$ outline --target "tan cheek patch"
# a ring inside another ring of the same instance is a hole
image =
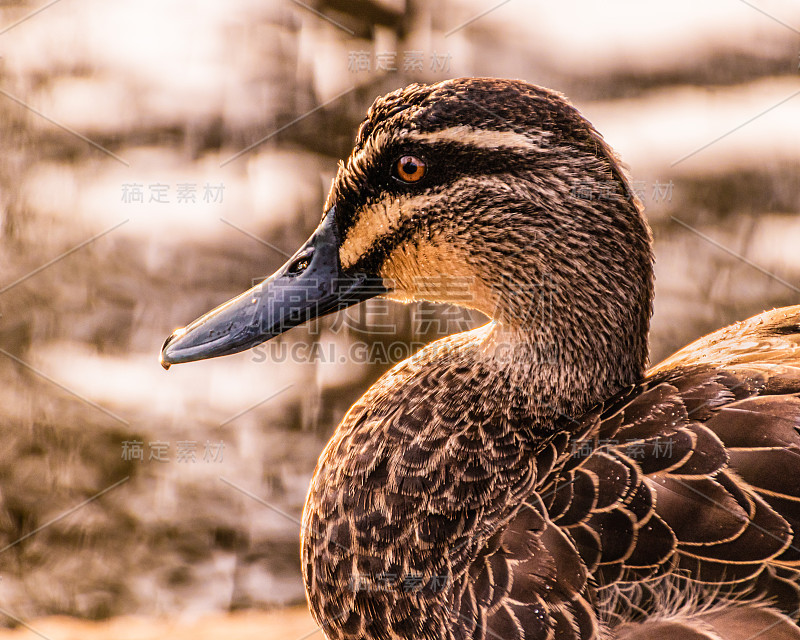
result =
[[[373,205],[364,208],[359,212],[357,222],[349,231],[339,250],[339,256],[342,267],[346,269],[350,267],[376,243],[378,239],[391,233],[398,227],[403,217],[403,210],[416,206],[414,202],[415,198],[395,198],[390,200],[385,199]]]
[[[483,311],[494,308],[492,293],[484,284],[464,258],[465,252],[446,242],[439,242],[424,240],[417,243],[402,245],[393,250],[389,257],[384,261],[380,275],[389,283],[394,291],[386,297],[405,302],[416,300],[424,300],[434,302],[446,302]]]
[[[364,207],[358,212],[355,224],[348,232],[339,250],[340,264],[346,269],[352,266],[375,244],[382,238],[392,234],[399,229],[404,221],[420,211],[435,211],[455,192],[489,181],[466,177],[451,184],[447,192],[433,192],[429,190],[414,194],[386,197],[377,203]]]

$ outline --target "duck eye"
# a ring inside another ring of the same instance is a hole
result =
[[[396,178],[405,183],[415,183],[422,179],[426,171],[426,166],[424,161],[417,157],[412,155],[405,155],[398,160],[395,166],[395,174]]]
[[[287,269],[287,273],[295,275],[301,273],[307,269],[310,263],[311,258],[313,254],[313,251],[309,251],[300,256],[289,265]]]

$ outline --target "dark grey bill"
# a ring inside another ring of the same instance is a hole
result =
[[[251,289],[214,309],[184,328],[176,330],[163,344],[160,363],[166,368],[174,364],[194,361],[241,352],[259,344],[309,320],[335,312],[386,292],[381,279],[343,273],[339,261],[339,241],[334,218],[334,208],[331,208],[305,245],[274,274]]]

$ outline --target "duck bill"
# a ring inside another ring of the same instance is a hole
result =
[[[343,273],[339,260],[339,240],[334,218],[334,208],[331,208],[310,238],[276,273],[247,291],[207,313],[187,326],[177,330],[164,342],[161,354],[161,364],[166,368],[174,364],[196,361],[241,352],[264,342],[310,320],[330,314],[386,292],[382,279]]]

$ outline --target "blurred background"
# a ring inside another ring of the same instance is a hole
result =
[[[298,521],[315,461],[345,410],[380,374],[423,342],[482,322],[474,314],[432,305],[403,306],[377,301],[291,332],[268,348],[164,371],[157,362],[161,343],[172,332],[279,267],[316,226],[337,161],[349,154],[356,128],[374,97],[408,84],[465,76],[517,77],[565,92],[626,161],[654,232],[657,282],[651,359],[654,363],[700,335],[768,308],[800,303],[800,7],[796,0],[674,0],[670,3],[437,0],[270,0],[148,0],[24,2],[5,0],[0,6],[0,490],[0,626],[16,628],[8,637],[33,637],[26,623],[59,638],[71,637],[70,623],[34,622],[50,615],[105,620],[118,616],[163,617],[189,624],[208,614],[275,609],[304,602],[299,563]],[[314,631],[302,608],[281,630]],[[191,637],[216,637],[210,624],[194,631]],[[75,637],[95,637],[83,628]]]

